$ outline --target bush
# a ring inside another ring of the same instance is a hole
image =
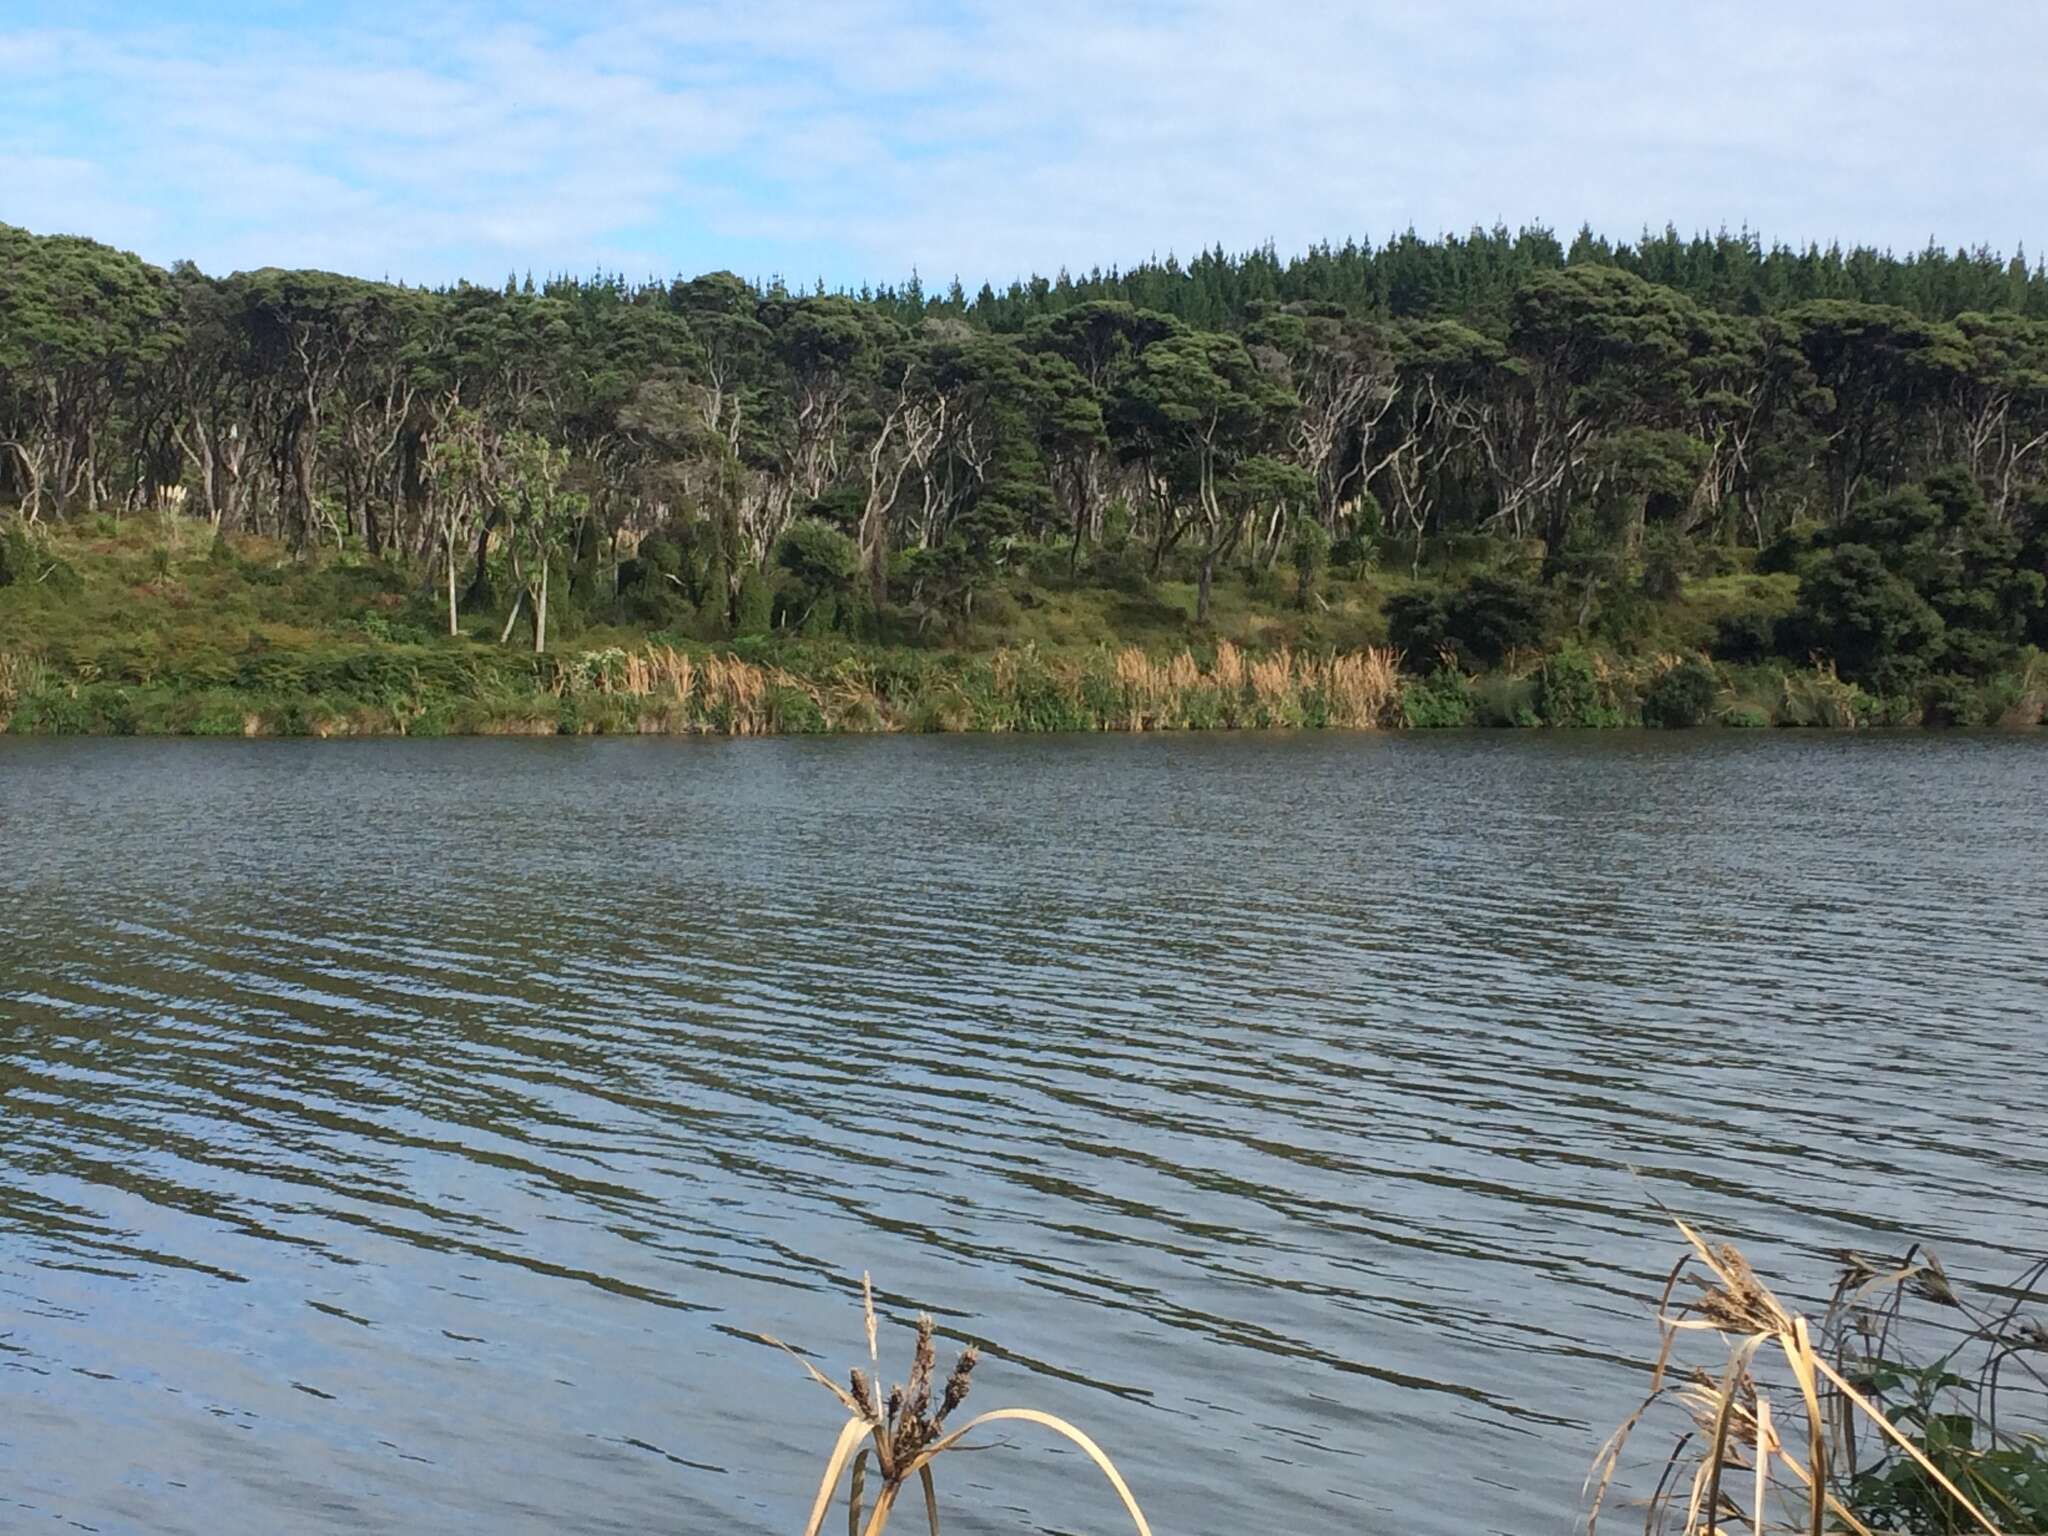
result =
[[[1689,658],[1665,670],[1652,683],[1641,702],[1644,725],[1658,728],[1679,729],[1699,726],[1709,718],[1717,691],[1717,680],[1712,668],[1700,660]]]
[[[1539,725],[1541,721],[1536,709],[1536,678],[1493,673],[1476,680],[1472,687],[1474,723],[1482,726],[1502,728],[1525,728]]]
[[[1454,668],[1443,668],[1427,678],[1410,678],[1403,681],[1401,689],[1401,706],[1404,719],[1409,727],[1419,729],[1456,728],[1470,725],[1473,721],[1474,705],[1469,680]]]
[[[1372,570],[1377,561],[1377,540],[1360,533],[1352,533],[1335,542],[1330,548],[1330,563],[1335,570],[1352,580],[1361,579]]]
[[[1685,578],[1694,567],[1694,552],[1690,541],[1681,533],[1669,527],[1658,527],[1648,531],[1643,541],[1640,585],[1644,595],[1656,601],[1669,601],[1680,596]]]
[[[1721,616],[1717,624],[1710,652],[1717,659],[1744,664],[1760,662],[1776,654],[1778,619],[1768,611],[1759,609],[1747,609]]]
[[[1143,554],[1124,540],[1113,546],[1107,545],[1090,555],[1084,566],[1085,579],[1089,584],[1131,596],[1149,596],[1152,591],[1152,583]]]
[[[1295,601],[1298,607],[1307,610],[1314,596],[1317,581],[1328,567],[1332,556],[1332,544],[1327,531],[1313,517],[1297,518],[1290,556],[1297,578]]]
[[[1501,573],[1483,573],[1450,590],[1424,588],[1396,595],[1385,605],[1392,642],[1414,658],[1438,656],[1447,650],[1470,671],[1498,666],[1511,651],[1538,649],[1548,632],[1553,614],[1549,593],[1539,585]]]
[[[795,686],[777,685],[771,692],[770,705],[776,729],[787,734],[825,734],[830,728],[825,716],[817,701],[806,691]]]
[[[1782,639],[1798,647],[1792,654],[1808,650],[1831,656],[1843,678],[1872,683],[1884,692],[1910,691],[1944,641],[1944,625],[1940,616],[1905,579],[1889,570],[1875,549],[1854,543],[1843,544],[1810,561],[1802,578],[1798,607],[1783,627]]]
[[[0,589],[17,584],[64,596],[77,595],[83,588],[83,582],[73,567],[54,552],[19,521],[10,521],[0,533]]]
[[[859,566],[859,551],[853,540],[824,522],[809,517],[795,522],[776,544],[775,563],[795,578],[807,592],[817,594],[841,592],[851,584]]]
[[[1546,658],[1537,678],[1536,709],[1545,725],[1563,728],[1594,728],[1620,726],[1623,717],[1610,689],[1600,680],[1591,656],[1577,646],[1568,646]]]

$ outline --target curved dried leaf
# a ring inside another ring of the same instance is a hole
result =
[[[864,1448],[854,1458],[850,1482],[848,1528],[849,1536],[860,1536],[861,1513],[865,1480],[865,1467],[871,1450]]]
[[[853,1417],[843,1426],[827,1464],[811,1514],[804,1531],[804,1536],[818,1536],[831,1501],[831,1497],[854,1446],[869,1432],[865,1417]]]
[[[781,1350],[793,1359],[817,1382],[833,1394],[849,1412],[861,1418],[864,1423],[868,1422],[867,1407],[846,1390],[825,1376],[796,1350],[773,1336],[764,1335],[754,1335]]]
[[[1151,1536],[1150,1528],[1128,1486],[1111,1460],[1092,1439],[1072,1424],[1054,1415],[1031,1409],[1007,1408],[983,1413],[923,1452],[905,1471],[924,1468],[934,1457],[955,1446],[974,1429],[986,1424],[1001,1421],[1019,1421],[1035,1423],[1067,1438],[1087,1455],[1105,1475],[1118,1495],[1140,1536]]]

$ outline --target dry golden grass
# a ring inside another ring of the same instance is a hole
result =
[[[1054,699],[1052,728],[1140,731],[1318,724],[1351,729],[1398,726],[1401,720],[1398,653],[1385,648],[1315,657],[1285,648],[1251,656],[1224,640],[1207,667],[1186,648],[1162,659],[1133,646],[1084,658],[1041,659],[1031,648],[995,652],[984,675],[933,679],[922,697],[892,705],[881,694],[872,663],[848,656],[819,678],[714,653],[697,657],[666,645],[585,653],[564,663],[551,685],[555,694],[618,697],[638,706],[628,717],[642,732],[682,730],[757,735],[792,729],[874,732],[904,729],[913,721],[936,730],[1045,728],[1047,699]]]
[[[2004,1527],[1930,1458],[1853,1379],[1883,1354],[1883,1336],[1897,1320],[1899,1299],[1909,1292],[1961,1306],[1932,1256],[1881,1270],[1855,1260],[1819,1328],[1781,1303],[1735,1246],[1710,1243],[1680,1220],[1688,1249],[1667,1280],[1657,1311],[1661,1340],[1648,1395],[1602,1448],[1588,1481],[1587,1536],[1592,1536],[1631,1437],[1658,1404],[1675,1400],[1689,1424],[1667,1459],[1645,1514],[1645,1532],[1676,1531],[1688,1536],[1844,1531],[1879,1536],[1849,1502],[1860,1439],[1924,1478],[1953,1501],[1954,1529],[1999,1536]],[[2048,1343],[2032,1336],[2039,1323],[2015,1324],[2015,1312],[1975,1331],[1992,1345],[1991,1391],[1999,1357]],[[1685,1366],[1677,1359],[1682,1341],[1703,1332],[1720,1336],[1726,1350],[1714,1363]],[[1678,1302],[1681,1284],[1690,1282],[1698,1294]]]
[[[1232,694],[1241,693],[1246,683],[1247,671],[1242,653],[1228,640],[1219,641],[1211,674],[1219,687]]]
[[[1396,726],[1402,722],[1400,687],[1400,653],[1391,648],[1383,647],[1333,655],[1325,663],[1324,688],[1329,701],[1331,724],[1356,729]]]
[[[973,1430],[998,1422],[1028,1422],[1050,1430],[1077,1446],[1104,1474],[1141,1536],[1152,1535],[1133,1493],[1111,1460],[1091,1438],[1062,1418],[1029,1408],[1005,1408],[979,1414],[955,1429],[947,1424],[968,1396],[979,1352],[972,1346],[965,1348],[934,1399],[937,1362],[932,1318],[919,1316],[907,1382],[882,1393],[879,1363],[879,1335],[871,1282],[863,1275],[864,1324],[870,1367],[851,1370],[848,1387],[840,1387],[779,1341],[769,1340],[795,1357],[809,1375],[831,1392],[848,1414],[828,1458],[803,1536],[818,1536],[842,1481],[846,1483],[849,1536],[881,1536],[904,1489],[916,1478],[923,1497],[930,1532],[935,1536],[941,1531],[933,1464],[944,1453],[972,1449],[962,1443]],[[863,1520],[868,1468],[871,1460],[881,1480],[871,1509]]]

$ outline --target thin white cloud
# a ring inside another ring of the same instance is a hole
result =
[[[111,33],[0,31],[0,72],[23,84],[0,128],[0,218],[132,243],[159,260],[189,254],[210,267],[295,262],[428,280],[617,262],[654,271],[722,265],[837,277],[995,278],[1222,244],[1230,248],[1539,219],[1629,236],[1645,225],[1749,226],[1783,239],[2040,243],[2048,149],[2037,147],[2048,12],[1987,0],[1957,0],[1938,14],[1900,0],[1815,0],[1796,8],[1747,0],[1642,9],[1572,0],[1479,0],[1463,5],[1162,0],[1107,9],[1075,0],[932,7],[891,0],[628,0],[609,6],[468,3],[412,18],[379,0],[296,30],[160,27]]]

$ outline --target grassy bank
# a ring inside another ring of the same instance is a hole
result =
[[[1171,581],[1111,587],[1061,582],[1057,562],[1022,563],[1010,582],[988,593],[970,627],[865,640],[782,629],[725,640],[672,628],[580,622],[571,604],[547,654],[499,643],[495,613],[465,614],[460,635],[437,634],[439,594],[413,572],[340,555],[295,560],[263,540],[219,540],[204,522],[166,516],[15,538],[11,580],[0,588],[0,722],[18,734],[351,735],[919,732],[1718,725],[1730,727],[2039,726],[2048,707],[2048,665],[2029,651],[2014,668],[1970,684],[1887,698],[1838,678],[1830,666],[1711,658],[1712,640],[1733,614],[1789,608],[1797,578],[1735,571],[1691,584],[1650,613],[1630,651],[1579,635],[1475,673],[1435,659],[1425,670],[1389,645],[1385,605],[1419,583],[1399,570],[1331,580],[1305,610],[1267,572],[1220,582],[1210,623],[1194,624],[1192,588]]]

